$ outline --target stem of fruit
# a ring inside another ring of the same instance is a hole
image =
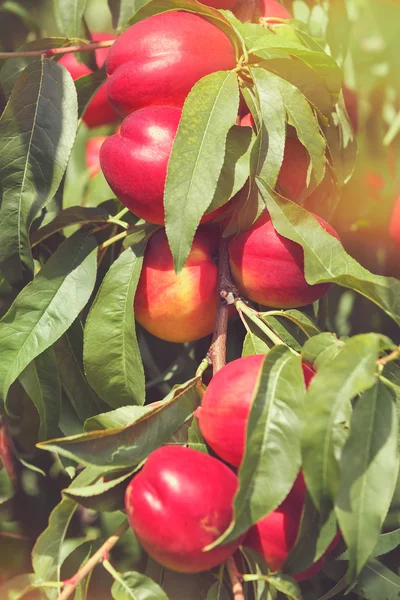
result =
[[[114,535],[107,539],[99,549],[81,568],[72,578],[63,582],[63,589],[57,600],[68,600],[80,582],[87,577],[96,566],[101,563],[108,560],[109,553],[119,540],[122,535],[128,530],[129,526],[128,522],[126,520],[117,530]]]
[[[78,52],[86,52],[103,48],[108,48],[114,43],[114,39],[109,41],[93,42],[86,44],[59,48],[14,52],[0,52],[0,59],[2,59],[35,56],[43,56],[50,59],[52,56]]]
[[[126,237],[128,232],[124,231],[112,237],[99,246],[99,250],[103,250],[113,244],[122,239]]]
[[[377,361],[378,365],[383,367],[387,364],[400,358],[400,347],[399,347],[388,355],[381,358]]]
[[[124,209],[123,209],[113,217],[112,217],[114,221],[116,220],[120,220],[123,216],[129,212],[129,209],[125,207]]]
[[[219,250],[219,266],[218,287],[220,300],[218,305],[212,343],[208,355],[213,367],[213,373],[214,375],[226,365],[226,346],[229,310],[229,304],[233,303],[237,291],[232,282],[230,270],[228,248],[229,242],[229,238],[223,238]]]
[[[243,587],[240,578],[241,577],[238,572],[234,558],[232,556],[226,560],[226,564],[229,576],[231,581],[234,600],[245,600],[244,592],[243,591]]]

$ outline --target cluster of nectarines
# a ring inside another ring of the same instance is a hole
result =
[[[187,342],[199,339],[213,331],[219,298],[217,292],[218,270],[215,258],[227,206],[203,217],[184,268],[176,274],[165,230],[164,193],[168,164],[186,98],[197,81],[215,71],[236,69],[237,63],[235,46],[226,33],[212,22],[195,13],[179,10],[165,12],[146,18],[127,29],[114,43],[106,59],[108,102],[123,120],[120,131],[98,143],[93,141],[93,156],[100,150],[101,169],[117,198],[138,217],[161,227],[149,240],[135,297],[135,316],[139,323],[157,337],[174,342]],[[126,492],[126,509],[130,523],[139,541],[150,556],[166,567],[183,572],[199,572],[220,565],[242,544],[252,547],[263,557],[271,570],[281,569],[298,536],[307,488],[301,471],[284,503],[237,539],[205,552],[203,548],[218,539],[228,527],[233,518],[233,502],[238,486],[236,471],[244,456],[247,421],[264,356],[256,354],[230,363],[213,378],[196,413],[202,435],[218,458],[185,447],[165,446],[152,453],[142,469],[131,481]],[[304,277],[304,258],[301,246],[279,234],[274,227],[268,212],[264,211],[251,228],[232,237],[229,243],[229,259],[233,279],[240,293],[253,302],[277,308],[300,307],[316,301],[328,291],[329,284],[309,285]],[[307,151],[297,138],[288,134],[283,163],[277,184],[277,192],[297,202],[307,187],[309,160]],[[292,17],[277,0],[261,0],[258,13],[270,23]],[[234,9],[235,0],[204,0],[204,4],[221,9]],[[309,577],[322,566],[323,558],[310,569],[295,576],[299,580]],[[303,371],[306,386],[311,382],[314,372],[304,364]],[[329,234],[337,237],[335,231],[320,217],[315,218]],[[241,121],[243,126],[256,127],[250,116]],[[205,225],[219,214],[217,225]]]
[[[230,363],[216,374],[204,394],[201,406],[196,412],[202,434],[209,445],[219,458],[230,464],[231,468],[215,457],[181,446],[164,446],[152,453],[141,472],[133,478],[127,489],[125,503],[130,523],[139,541],[150,556],[164,566],[180,572],[198,572],[212,568],[223,562],[242,544],[257,550],[272,571],[280,570],[295,544],[299,531],[306,494],[306,488],[303,475],[299,473],[290,492],[281,505],[267,515],[236,540],[220,545],[209,551],[204,551],[205,547],[219,538],[229,526],[233,516],[233,500],[238,487],[238,480],[234,468],[239,467],[244,457],[246,429],[253,396],[265,355],[255,355],[241,358]],[[322,567],[325,561],[323,557],[306,571],[295,574],[297,581],[309,578]],[[313,370],[303,364],[304,382],[308,386],[314,375]],[[336,538],[327,551],[332,551],[336,543]]]

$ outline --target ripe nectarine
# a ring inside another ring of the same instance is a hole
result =
[[[155,15],[143,20],[127,29],[114,44],[106,62],[108,75],[107,89],[110,101],[121,115],[126,115],[138,109],[150,106],[169,106],[182,107],[187,96],[196,82],[205,76],[217,71],[234,69],[236,65],[235,50],[227,35],[215,25],[195,14],[181,11],[172,11]]]
[[[289,11],[281,4],[276,0],[260,0],[260,15],[262,18],[266,18],[270,20],[274,18],[287,20],[293,18]]]
[[[159,230],[152,236],[145,251],[144,262],[135,297],[135,316],[139,323],[152,334],[162,339],[173,342],[187,342],[199,339],[213,332],[218,300],[217,287],[217,267],[213,260],[213,241],[207,232],[198,230],[195,236],[190,254],[184,267],[179,274],[175,274],[172,256],[169,248],[165,230]]]
[[[238,547],[244,536],[234,541],[204,553],[202,549],[217,539],[229,527],[233,514],[232,502],[238,486],[237,476],[220,461],[201,452],[181,446],[164,446],[153,452],[148,459],[141,472],[132,479],[126,491],[125,504],[129,521],[139,541],[148,554],[163,566],[179,572],[195,573],[210,569],[224,562]]]
[[[199,422],[199,426],[204,438],[217,455],[234,466],[239,466],[244,454],[246,429],[254,392],[265,355],[251,355],[230,362],[213,377],[203,397],[201,406],[196,412]],[[307,387],[315,373],[310,367],[303,364],[303,373]]]
[[[97,136],[88,139],[86,143],[86,164],[89,170],[89,174],[90,178],[94,177],[101,171],[100,162],[100,150],[102,145],[108,136]]]
[[[326,283],[314,285],[309,285],[306,281],[304,274],[304,252],[300,245],[280,235],[274,228],[269,214],[266,210],[248,231],[239,234],[231,239],[229,247],[230,262],[233,278],[240,292],[249,299],[260,304],[277,308],[292,308],[307,305],[321,298],[330,289],[331,284]],[[337,238],[338,236],[332,227],[321,218],[316,216],[317,221],[330,234]]]
[[[114,123],[118,118],[118,116],[109,102],[107,95],[106,83],[100,86],[87,107],[82,119],[88,127],[92,128],[107,124]],[[78,61],[73,53],[69,53],[62,56],[59,62],[69,71],[73,79],[75,80],[92,72],[85,64]],[[109,52],[109,48],[102,48],[95,51],[96,61],[99,68],[103,65]],[[103,41],[114,40],[115,36],[104,33],[95,33],[93,38],[97,41]]]

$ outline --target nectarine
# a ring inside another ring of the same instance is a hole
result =
[[[284,156],[283,160],[277,181],[277,190],[283,196],[293,201],[298,201],[302,192],[306,189],[307,183],[307,174],[309,163],[309,156],[306,149],[297,137],[291,137],[287,136],[285,142]]]
[[[279,19],[285,19],[285,20],[293,18],[289,11],[281,4],[276,0],[260,0],[260,15],[262,18],[266,18],[270,20],[274,18]]]
[[[235,50],[227,35],[215,25],[195,14],[181,11],[172,11],[155,15],[143,20],[127,29],[114,44],[106,63],[108,75],[108,96],[115,109],[122,115],[126,115],[138,109],[150,106],[169,106],[182,107],[187,96],[196,82],[205,76],[217,71],[234,69],[236,65]]]
[[[217,539],[229,526],[233,516],[233,499],[238,486],[237,477],[228,467],[216,459],[198,451],[181,446],[164,446],[153,452],[148,459],[141,472],[132,479],[126,491],[125,504],[129,521],[140,543],[149,555],[163,566],[179,572],[195,573],[210,569],[224,562],[238,547],[244,536],[205,553],[202,549]]]
[[[239,466],[244,454],[246,429],[254,392],[265,355],[251,355],[230,362],[213,377],[203,397],[201,406],[196,412],[199,422],[199,426],[204,438],[217,455],[234,466]],[[310,367],[303,364],[303,373],[307,387],[315,373]]]
[[[89,138],[86,143],[86,163],[89,170],[89,175],[91,179],[101,171],[100,162],[100,150],[102,145],[108,136],[94,136],[96,137]]]
[[[240,292],[249,299],[260,304],[277,308],[290,308],[303,306],[311,303],[322,297],[330,289],[331,284],[326,283],[314,285],[308,285],[304,275],[304,252],[300,245],[280,235],[274,228],[269,214],[266,210],[248,231],[239,234],[231,239],[229,247],[230,262],[233,278]],[[317,221],[330,234],[337,238],[338,236],[332,227],[321,218],[316,216]]]
[[[400,195],[395,201],[390,221],[389,230],[390,236],[392,240],[396,245],[400,246]]]
[[[106,83],[100,86],[87,107],[82,119],[88,127],[92,128],[112,123],[118,119],[118,116],[111,105],[108,100],[107,94]],[[73,79],[75,80],[92,72],[85,64],[79,62],[73,53],[69,53],[62,56],[59,62],[69,71]],[[99,68],[103,65],[109,52],[109,48],[102,48],[95,51],[96,61]],[[94,37],[96,41],[103,41],[114,40],[115,36],[104,33],[95,33]]]
[[[206,232],[198,230],[195,236],[190,254],[182,271],[177,275],[174,270],[173,261],[165,231],[160,229],[152,236],[145,251],[144,262],[135,297],[135,316],[139,323],[155,336],[171,342],[187,342],[199,339],[213,331],[218,300],[217,287],[217,267],[213,260],[213,238]]]

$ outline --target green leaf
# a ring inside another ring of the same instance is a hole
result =
[[[291,323],[277,318],[267,313],[261,313],[262,319],[286,345],[298,352],[302,351],[301,350],[301,346],[299,342],[295,336],[294,328]]]
[[[61,400],[61,384],[58,372],[55,354],[53,348],[48,348],[26,367],[19,377],[19,379],[26,392],[33,402],[38,412],[40,418],[39,441],[48,439],[56,435],[60,418]]]
[[[329,363],[340,351],[344,347],[345,342],[338,339],[335,334],[329,332],[325,332],[319,334],[308,340],[305,343],[302,350],[302,360],[308,364],[314,365],[317,370],[325,364]]]
[[[376,600],[380,599],[391,600],[398,600],[400,593],[400,577],[381,563],[374,559],[369,561],[360,574],[357,585],[353,590],[367,600]]]
[[[167,596],[164,592],[161,587],[148,577],[137,572],[126,572],[122,574],[118,574],[118,577],[112,586],[111,593],[114,600],[168,600]]]
[[[346,110],[342,93],[341,92],[338,103],[335,108],[335,112],[330,115],[327,124],[321,123],[322,131],[326,139],[329,152],[334,169],[336,179],[340,185],[346,184],[350,179],[354,171],[357,157],[357,140],[348,116]]]
[[[65,68],[48,59],[41,59],[28,66],[18,80],[0,120],[0,179],[2,183],[2,196],[0,208],[0,234],[2,241],[0,248],[0,266],[10,282],[20,284],[27,272],[30,276],[33,270],[33,262],[30,248],[29,229],[37,214],[55,194],[66,168],[76,133],[77,123],[77,104],[75,87],[71,76]]]
[[[235,125],[229,130],[226,141],[226,150],[224,163],[219,177],[213,200],[207,210],[207,213],[211,212],[223,205],[240,191],[246,182],[250,173],[250,158],[251,150],[255,139],[254,132],[250,128]]]
[[[334,282],[340,285],[357,291],[375,303],[400,325],[400,281],[372,274],[346,253],[340,242],[328,233],[318,224],[313,216],[295,203],[270,194],[267,188],[267,182],[259,181],[259,186],[275,227],[280,234],[300,244],[304,248],[305,266],[305,274],[307,282],[311,284],[326,282]]]
[[[111,267],[103,281],[89,314],[86,324],[84,342],[84,358],[85,370],[89,383],[101,398],[109,405],[115,408],[129,404],[143,404],[145,400],[144,373],[140,352],[136,337],[133,301],[142,266],[144,250],[147,244],[143,243],[124,251]]]
[[[259,143],[258,162],[255,172],[256,177],[259,175],[264,177],[271,189],[275,187],[277,179],[283,160],[286,130],[286,111],[281,92],[277,84],[277,78],[263,69],[251,68],[250,73],[254,83],[254,88],[260,109],[260,128],[258,132],[257,137]]]
[[[301,465],[300,430],[305,389],[300,357],[294,355],[284,346],[275,346],[265,358],[255,391],[247,428],[246,441],[246,452],[238,473],[240,486],[234,501],[235,515],[234,520],[230,527],[218,541],[235,539],[253,524],[278,507],[288,494],[295,480]]]
[[[227,135],[237,118],[239,103],[239,93],[237,75],[234,71],[220,71],[206,76],[196,83],[186,99],[169,161],[164,197],[166,230],[177,273],[183,268],[191,248],[194,235],[202,217],[212,202],[224,162]]]
[[[83,225],[91,223],[96,223],[103,224],[107,222],[109,218],[109,214],[105,209],[100,207],[94,208],[78,206],[72,206],[60,212],[52,221],[31,234],[30,237],[31,245],[34,246],[56,233],[61,231],[65,228],[72,225]]]
[[[270,316],[286,318],[297,326],[309,338],[320,334],[322,332],[320,330],[313,320],[307,315],[299,310],[295,309],[290,309],[288,310],[279,310],[268,311],[268,313],[264,313],[264,316]]]
[[[396,548],[400,545],[400,529],[396,530],[388,533],[382,534],[379,538],[377,543],[374,549],[373,556],[378,557],[386,554],[390,552]]]
[[[19,575],[7,581],[0,588],[0,597],[6,600],[19,600],[26,596],[29,592],[36,592],[35,600],[45,598],[44,592],[39,596],[37,595],[44,582],[38,576],[33,573],[27,574]]]
[[[100,400],[88,383],[83,371],[83,333],[82,326],[78,318],[68,330],[55,344],[55,348],[58,370],[64,392],[79,419],[83,423],[89,418],[97,414],[100,408],[103,408]]]
[[[172,435],[194,412],[200,403],[199,392],[197,388],[198,379],[196,378],[176,388],[158,405],[150,412],[139,418],[132,424],[122,428],[103,431],[96,431],[77,436],[53,440],[40,444],[40,448],[57,453],[85,465],[93,465],[107,469],[125,469],[139,464],[154,450],[166,442]]]
[[[129,20],[143,3],[143,0],[108,0],[108,4],[112,15],[113,23],[113,27],[118,30],[122,29],[127,24]]]
[[[285,594],[285,596],[291,600],[302,600],[302,595],[301,590],[299,586],[296,581],[292,579],[288,576],[283,574],[278,574],[274,575],[268,575],[268,583],[278,592]]]
[[[266,354],[269,352],[270,348],[264,341],[255,335],[251,332],[247,332],[243,345],[242,356],[247,356],[257,354]]]
[[[388,342],[385,337],[374,334],[357,335],[348,340],[338,354],[329,362],[322,365],[313,379],[307,393],[302,442],[303,467],[308,489],[316,506],[320,511],[322,523],[331,510],[333,499],[338,491],[340,478],[339,461],[342,450],[347,438],[351,413],[351,399],[374,385],[377,378],[377,367],[376,362],[382,349],[382,345]]]
[[[130,472],[110,481],[99,481],[89,486],[69,488],[63,490],[63,496],[71,499],[77,502],[86,508],[100,512],[112,512],[118,510],[125,509],[124,500],[126,488],[135,471]]]
[[[0,322],[0,399],[5,402],[11,385],[28,365],[33,360],[53,344],[69,327],[89,300],[96,280],[96,240],[86,233],[77,232],[62,244],[42,268],[34,280],[26,286],[18,296],[7,313]],[[18,329],[14,328],[17,321]]]
[[[96,415],[86,421],[84,428],[86,432],[113,429],[121,429],[130,425],[139,420],[147,414],[153,412],[157,407],[158,403],[154,403],[146,406],[125,406],[106,413]]]
[[[54,12],[57,24],[58,27],[61,33],[68,37],[81,37],[82,23],[83,16],[86,8],[87,0],[53,0]]]
[[[78,503],[68,498],[62,500],[54,509],[50,515],[48,526],[38,538],[32,552],[32,563],[36,575],[41,578],[43,582],[51,581],[56,582],[60,582],[60,572],[62,561],[62,548],[68,527],[74,514],[78,507]],[[88,485],[97,480],[100,475],[98,470],[90,469],[86,469],[80,473],[72,483],[70,488],[80,487],[84,485]],[[57,590],[48,590],[47,595],[50,600],[55,600],[58,596]]]
[[[376,545],[393,496],[399,468],[399,458],[397,450],[398,425],[395,405],[391,391],[379,381],[374,387],[366,391],[358,400],[351,420],[349,437],[343,449],[340,465],[341,471],[341,479],[339,491],[335,501],[335,508],[340,528],[348,548],[349,564],[348,578],[350,582],[354,582],[372,553]]]

